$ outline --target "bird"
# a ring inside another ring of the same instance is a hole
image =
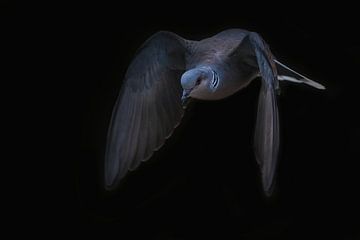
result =
[[[104,163],[104,188],[110,191],[116,189],[128,172],[137,169],[141,163],[150,159],[154,152],[160,149],[180,123],[186,111],[186,107],[190,99],[210,100],[219,100],[230,96],[244,88],[256,79],[261,79],[261,84],[259,92],[254,137],[254,154],[261,173],[261,181],[263,190],[266,196],[271,196],[273,192],[275,175],[279,152],[279,119],[277,97],[280,91],[279,81],[287,81],[306,84],[319,89],[326,89],[323,85],[310,79],[299,73],[277,60],[270,50],[269,46],[257,32],[237,28],[222,31],[210,37],[199,40],[189,40],[169,31],[158,31],[148,38],[136,52],[124,76],[124,80],[113,108],[107,136]]]

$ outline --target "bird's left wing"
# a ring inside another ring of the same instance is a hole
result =
[[[269,48],[262,38],[257,33],[249,32],[242,40],[237,48],[235,49],[233,54],[237,54],[240,62],[247,64],[251,68],[258,69],[260,75],[262,79],[261,89],[259,94],[257,116],[255,131],[254,144],[255,156],[261,170],[262,182],[263,188],[267,196],[271,195],[273,190],[275,173],[277,164],[279,147],[279,122],[277,101],[276,96],[276,92],[279,87],[276,68],[274,60]]]
[[[254,141],[255,155],[257,161],[261,169],[263,187],[265,192],[268,196],[272,194],[279,150],[279,121],[276,91],[279,87],[277,76],[277,72],[273,56],[264,40],[256,33],[251,32],[249,35],[249,40],[255,53],[258,66],[262,81],[258,102],[258,107],[256,124]]]

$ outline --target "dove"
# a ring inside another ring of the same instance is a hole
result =
[[[214,100],[222,99],[232,95],[244,88],[255,79],[261,79],[261,85],[258,100],[254,142],[254,153],[261,172],[261,180],[264,192],[268,196],[272,195],[279,151],[279,119],[277,97],[280,88],[279,81],[287,81],[306,84],[319,89],[325,89],[324,86],[304,76],[277,60],[271,52],[269,46],[258,33],[240,29],[229,29],[199,41],[185,39],[175,33],[167,31],[159,31],[146,40],[137,51],[125,74],[123,84],[113,110],[108,130],[104,166],[104,179],[105,189],[112,190],[116,188],[129,171],[135,170],[141,163],[150,159],[154,152],[160,149],[180,123],[185,112],[189,99]]]

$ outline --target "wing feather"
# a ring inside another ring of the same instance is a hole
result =
[[[266,195],[269,196],[272,194],[273,190],[276,168],[278,159],[279,143],[279,122],[277,100],[276,95],[279,85],[278,86],[277,72],[273,56],[264,40],[257,33],[249,32],[242,40],[237,48],[233,51],[232,56],[238,56],[240,62],[247,65],[247,67],[255,67],[261,76],[262,81],[258,101],[257,116],[255,129],[254,144],[255,158],[260,168],[263,188]]]
[[[261,170],[263,187],[266,194],[268,196],[272,195],[276,169],[278,159],[279,145],[280,140],[279,137],[279,122],[276,92],[279,86],[278,84],[277,73],[274,60],[269,48],[262,38],[256,33],[250,33],[249,38],[255,52],[257,62],[260,74],[262,79],[262,83],[259,95],[257,116],[254,141],[255,145],[255,156]]]
[[[159,32],[148,39],[138,51],[135,57],[126,72],[123,86],[113,110],[112,118],[109,126],[106,151],[105,156],[105,188],[110,189],[115,188],[128,171],[136,169],[142,161],[146,161],[150,158],[154,151],[158,150],[164,143],[166,138],[170,136],[174,129],[179,123],[183,114],[183,109],[181,103],[181,89],[180,78],[185,69],[186,41],[180,37],[170,32]]]

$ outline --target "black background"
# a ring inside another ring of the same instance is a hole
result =
[[[360,39],[357,33],[357,17],[349,7],[332,6],[332,10],[315,10],[312,5],[300,7],[292,3],[274,6],[208,3],[202,7],[176,2],[166,4],[129,6],[121,5],[101,6],[97,5],[51,6],[39,15],[33,14],[35,27],[39,23],[40,45],[45,48],[44,59],[50,73],[46,73],[45,96],[45,117],[40,124],[52,138],[42,137],[40,150],[47,153],[45,163],[36,167],[36,173],[28,174],[39,178],[27,193],[28,198],[39,197],[25,207],[33,208],[29,217],[42,216],[39,225],[59,235],[73,229],[82,236],[113,234],[120,239],[199,239],[212,237],[220,239],[302,239],[310,237],[352,239],[359,237],[359,141],[360,137],[358,96],[360,57]],[[113,106],[122,82],[122,78],[137,48],[152,34],[160,30],[172,31],[188,39],[200,40],[228,28],[242,28],[257,32],[263,36],[278,59],[327,87],[326,92],[302,85],[282,82],[279,99],[281,136],[281,147],[276,192],[270,200],[262,195],[258,169],[252,151],[252,140],[256,114],[256,105],[260,81],[254,81],[249,87],[229,98],[215,102],[196,102],[188,111],[185,120],[165,146],[135,172],[130,173],[116,192],[106,193],[102,187],[102,168],[107,128]]]

